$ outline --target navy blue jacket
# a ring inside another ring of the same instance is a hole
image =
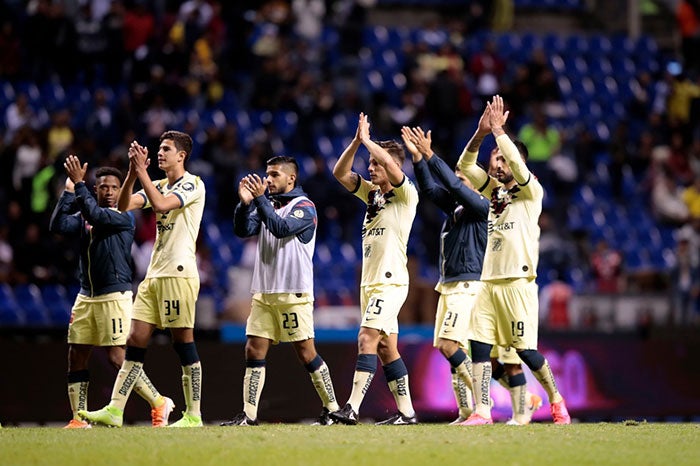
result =
[[[84,183],[75,184],[75,193],[63,192],[52,214],[49,227],[50,231],[63,234],[80,234],[80,294],[92,297],[119,291],[132,291],[133,263],[131,252],[135,229],[134,217],[131,213],[121,212],[115,209],[100,207]]]
[[[273,204],[285,205],[295,198],[302,196],[308,197],[301,187],[297,186],[287,193],[273,196],[268,199],[264,195],[256,197],[249,205],[237,204],[234,214],[234,233],[240,237],[248,237],[258,234],[263,223],[275,237],[282,238],[295,235],[304,245],[313,239],[317,221],[315,205],[311,202],[301,201],[296,207],[307,210],[310,215],[299,218],[291,214],[283,218],[276,214]]]
[[[448,215],[443,225],[440,236],[440,281],[446,283],[455,281],[480,280],[487,239],[487,224],[489,205],[489,200],[464,185],[444,161],[434,154],[428,162],[424,159],[413,165],[421,194],[428,198]],[[442,187],[434,181],[433,175],[441,182]]]

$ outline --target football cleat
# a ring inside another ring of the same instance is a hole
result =
[[[564,399],[559,402],[555,403],[551,403],[550,408],[554,424],[566,425],[571,423],[571,419],[566,406]]]
[[[164,403],[159,407],[154,407],[151,409],[152,427],[165,427],[168,425],[168,421],[169,417],[175,406],[174,402],[169,397],[164,397]]]
[[[414,425],[418,424],[417,418],[414,416],[408,417],[399,412],[385,420],[376,423],[376,425]]]
[[[330,413],[329,415],[332,420],[342,424],[351,425],[356,425],[358,422],[358,415],[348,402],[344,407],[337,411]]]
[[[97,411],[91,411],[81,410],[76,414],[83,420],[93,424],[103,425],[109,427],[122,427],[123,419],[123,411],[118,407],[107,405],[107,406]]]
[[[322,411],[319,417],[312,425],[321,425],[325,426],[332,425],[336,423],[330,416],[330,412],[328,408],[324,407],[323,407]]]
[[[68,424],[63,428],[66,429],[89,429],[92,427],[88,422],[77,419],[71,419]]]
[[[186,412],[183,412],[183,417],[179,420],[174,423],[167,426],[167,427],[178,428],[186,428],[203,427],[203,423],[201,417],[202,416],[197,416],[190,414]]]
[[[467,417],[465,417],[461,415],[459,415],[458,418],[448,424],[451,425],[458,425],[467,420]]]
[[[493,424],[493,420],[490,418],[486,418],[482,416],[475,412],[468,416],[470,417],[459,425],[465,426],[488,425]]]
[[[251,419],[243,412],[236,415],[232,420],[223,422],[219,426],[257,426],[259,421]]]

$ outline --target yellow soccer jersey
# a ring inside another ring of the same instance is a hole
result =
[[[199,278],[195,255],[196,249],[196,244],[205,203],[205,186],[200,178],[187,172],[170,187],[166,178],[152,182],[165,197],[172,193],[180,199],[181,207],[165,213],[156,213],[156,237],[146,278],[167,277],[182,277]],[[144,208],[152,207],[145,193],[143,190],[137,192],[147,200]]]
[[[363,257],[361,286],[380,284],[392,284],[407,285],[409,281],[407,266],[407,245],[418,202],[418,192],[407,176],[400,185],[383,194],[377,186],[362,178],[354,194],[366,203],[367,207],[362,230],[362,249]]]
[[[481,278],[483,280],[494,280],[508,278],[524,278],[535,277],[538,263],[540,230],[538,222],[542,209],[544,190],[537,178],[528,171],[515,146],[507,136],[502,136],[496,139],[500,149],[514,173],[526,175],[516,177],[516,179],[526,179],[525,184],[517,184],[509,190],[493,179],[482,193],[491,200],[488,221],[488,238]]]

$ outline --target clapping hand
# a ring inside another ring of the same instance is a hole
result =
[[[401,135],[405,145],[409,152],[411,153],[413,162],[416,163],[422,160],[422,154],[418,149],[415,143],[414,138],[415,138],[410,128],[403,126],[401,129]]]
[[[64,163],[64,167],[68,176],[68,178],[72,184],[69,190],[68,179],[66,185],[66,189],[70,191],[74,189],[74,184],[84,181],[87,170],[88,163],[85,163],[81,166],[80,160],[74,155],[69,155]]]

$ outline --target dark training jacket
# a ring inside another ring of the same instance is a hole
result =
[[[89,191],[84,182],[75,184],[75,193],[63,192],[52,214],[49,227],[52,232],[69,235],[80,235],[80,294],[92,297],[119,291],[132,291],[133,263],[131,252],[135,229],[134,217],[131,213],[119,211],[113,208],[99,207],[96,200]]]
[[[487,239],[487,225],[489,206],[489,200],[464,185],[444,161],[434,154],[428,162],[424,159],[413,165],[421,194],[429,199],[448,215],[443,224],[440,236],[440,282],[446,283],[455,281],[480,280]],[[442,186],[434,182],[433,175],[441,182]]]

